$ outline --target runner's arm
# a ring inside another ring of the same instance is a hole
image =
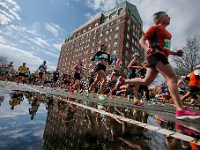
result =
[[[97,51],[99,52],[95,52],[97,53],[92,57],[89,59],[92,61],[97,60],[101,53],[101,51]]]
[[[170,55],[183,56],[183,52],[184,53],[181,49],[175,52],[170,50]]]

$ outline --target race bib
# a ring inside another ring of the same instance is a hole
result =
[[[171,45],[171,40],[165,39],[164,42],[164,49],[169,49],[170,51]]]

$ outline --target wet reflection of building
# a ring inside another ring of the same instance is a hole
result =
[[[0,96],[0,107],[1,105],[1,104],[4,100],[4,96]]]
[[[131,146],[135,147],[139,147],[143,149],[150,149],[148,143],[147,143],[149,139],[145,136],[144,132],[145,132],[144,128],[137,127],[118,120],[117,119],[108,117],[101,114],[97,114],[96,112],[91,112],[90,110],[86,110],[80,107],[75,107],[77,106],[67,104],[67,103],[54,100],[54,105],[48,114],[49,114],[46,123],[45,132],[44,130],[45,149],[53,148],[54,149],[63,149],[61,150],[70,149],[120,149],[118,148],[127,149],[131,147]]]

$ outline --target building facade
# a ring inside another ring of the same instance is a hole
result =
[[[100,14],[95,17],[84,24],[74,31],[72,35],[66,39],[64,44],[62,45],[59,59],[58,66],[60,70],[64,72],[72,70],[73,66],[77,64],[80,59],[81,61],[82,59],[86,74],[92,72],[95,64],[95,62],[90,61],[90,57],[94,55],[100,48],[101,45],[104,44],[108,45],[108,52],[112,57],[116,57],[122,60],[122,69],[124,74],[128,73],[127,72],[127,67],[129,63],[132,59],[135,52],[139,53],[143,56],[143,50],[138,41],[141,37],[143,32],[142,29],[143,24],[139,14],[137,10],[136,6],[127,2],[123,2],[108,12],[104,14]],[[107,69],[109,73],[112,68],[108,66]]]

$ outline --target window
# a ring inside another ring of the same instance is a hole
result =
[[[120,21],[120,19],[117,19],[116,23],[119,23]]]
[[[107,15],[104,20],[104,21],[108,21],[109,19],[109,17]]]
[[[113,46],[116,47],[118,46],[118,42],[114,42]]]
[[[134,47],[132,47],[132,52],[134,52]]]
[[[134,45],[134,39],[132,37],[132,42]]]
[[[133,29],[135,29],[135,25],[133,23]]]
[[[129,47],[129,43],[127,41],[126,46],[128,49]]]
[[[127,39],[130,39],[130,35],[128,33],[127,35]]]
[[[140,24],[139,22],[139,27],[142,28],[141,22]]]
[[[130,27],[128,25],[127,30],[128,31],[130,31]]]
[[[113,50],[112,55],[116,55],[117,54],[117,50]]]
[[[118,15],[122,14],[123,10],[121,7],[118,11]]]
[[[110,15],[110,19],[114,18],[116,14],[116,12],[115,12]]]
[[[129,55],[128,51],[125,52],[125,53],[125,54],[128,59]]]
[[[133,30],[133,37],[135,37],[135,32]]]
[[[115,31],[119,30],[119,26],[116,26]]]
[[[118,39],[119,34],[118,33],[114,35],[115,40],[117,37]]]
[[[98,23],[95,23],[95,27],[98,26]]]
[[[128,24],[132,23],[131,22],[129,18],[128,20]]]

